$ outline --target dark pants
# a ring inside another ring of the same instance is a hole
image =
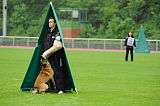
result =
[[[131,57],[131,61],[133,61],[133,47],[126,47],[126,52],[125,61],[128,61],[128,56],[130,50]]]
[[[64,53],[63,55],[62,50],[60,50],[58,51],[49,57],[48,60],[51,65],[52,69],[54,70],[54,74],[55,86],[57,91],[65,91],[64,76],[65,75],[64,70],[65,70],[63,66],[64,66],[64,63],[62,63],[64,59],[64,55],[63,57]],[[46,83],[49,87],[48,91],[49,90],[54,90],[54,86],[50,80]]]
[[[50,57],[49,61],[51,64],[52,68],[54,71],[54,77],[56,88],[58,91],[65,91],[64,84],[64,73],[62,68],[60,64],[60,58],[53,58],[55,59],[51,58]],[[53,89],[52,88],[52,87],[49,86],[49,88]]]

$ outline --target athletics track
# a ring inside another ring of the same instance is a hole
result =
[[[79,51],[77,50],[82,51],[100,51],[113,52],[125,52],[125,50],[119,50],[105,49],[93,49],[79,48],[66,48],[66,50],[75,50]],[[36,47],[32,47],[18,46],[0,46],[0,48],[16,48],[29,49],[33,49]],[[151,53],[160,53],[160,51],[151,51]]]

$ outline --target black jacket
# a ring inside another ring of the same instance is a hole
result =
[[[124,46],[131,48],[132,48],[134,47],[132,46],[136,47],[136,40],[134,39],[133,45],[134,46],[127,45],[128,39],[128,37],[125,39]]]
[[[59,91],[70,90],[72,87],[73,89],[73,84],[69,73],[68,72],[67,67],[68,69],[67,65],[66,54],[65,56],[64,48],[62,48],[62,49],[56,52],[49,57],[48,60],[50,62],[51,66],[54,71],[54,77],[56,85],[57,90]],[[51,32],[50,28],[48,31],[47,31],[43,39],[42,48],[42,53],[46,51],[48,49],[53,46],[54,41],[57,35],[58,36],[59,36],[57,28],[56,28]],[[49,89],[52,90],[54,89],[53,85],[51,81],[48,81],[47,84],[49,85]]]

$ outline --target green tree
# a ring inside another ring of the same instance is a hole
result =
[[[9,31],[9,35],[14,36],[20,35],[21,36],[25,36],[26,34],[25,33],[28,26],[28,24],[26,23],[28,19],[28,17],[26,13],[25,13],[27,10],[27,6],[26,5],[22,3],[23,4],[15,5],[14,7],[14,11],[11,15],[11,17],[8,24],[10,30],[11,29],[10,33]]]
[[[88,24],[87,26],[86,24],[86,30],[88,31],[86,31],[82,33],[81,32],[81,37],[84,38],[92,38],[94,34],[95,35],[96,35],[96,31],[94,27],[93,28],[92,24]]]
[[[52,2],[56,10],[58,16],[59,12],[59,8],[87,8],[88,10],[87,16],[88,20],[86,31],[81,34],[81,37],[88,37],[111,38],[123,38],[125,37],[127,32],[132,30],[136,38],[138,35],[140,26],[143,25],[144,28],[146,32],[148,39],[160,39],[160,17],[159,13],[160,9],[160,0],[86,0],[62,0],[58,1],[56,0],[52,0]],[[9,35],[20,36],[38,36],[41,28],[45,19],[45,17],[49,2],[49,0],[8,0],[8,29]],[[1,16],[0,19],[1,21]]]

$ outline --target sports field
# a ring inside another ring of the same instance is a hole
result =
[[[129,62],[124,62],[124,58],[125,52],[111,52],[77,51],[67,51],[68,56],[75,84],[80,94],[72,93],[68,93],[60,95],[56,94],[43,94],[45,95],[37,94],[30,94],[28,91],[24,92],[20,92],[20,87],[31,59],[34,49],[27,49],[5,48],[0,48],[0,106],[160,106],[160,54],[135,54],[135,61],[133,62],[127,61]]]

